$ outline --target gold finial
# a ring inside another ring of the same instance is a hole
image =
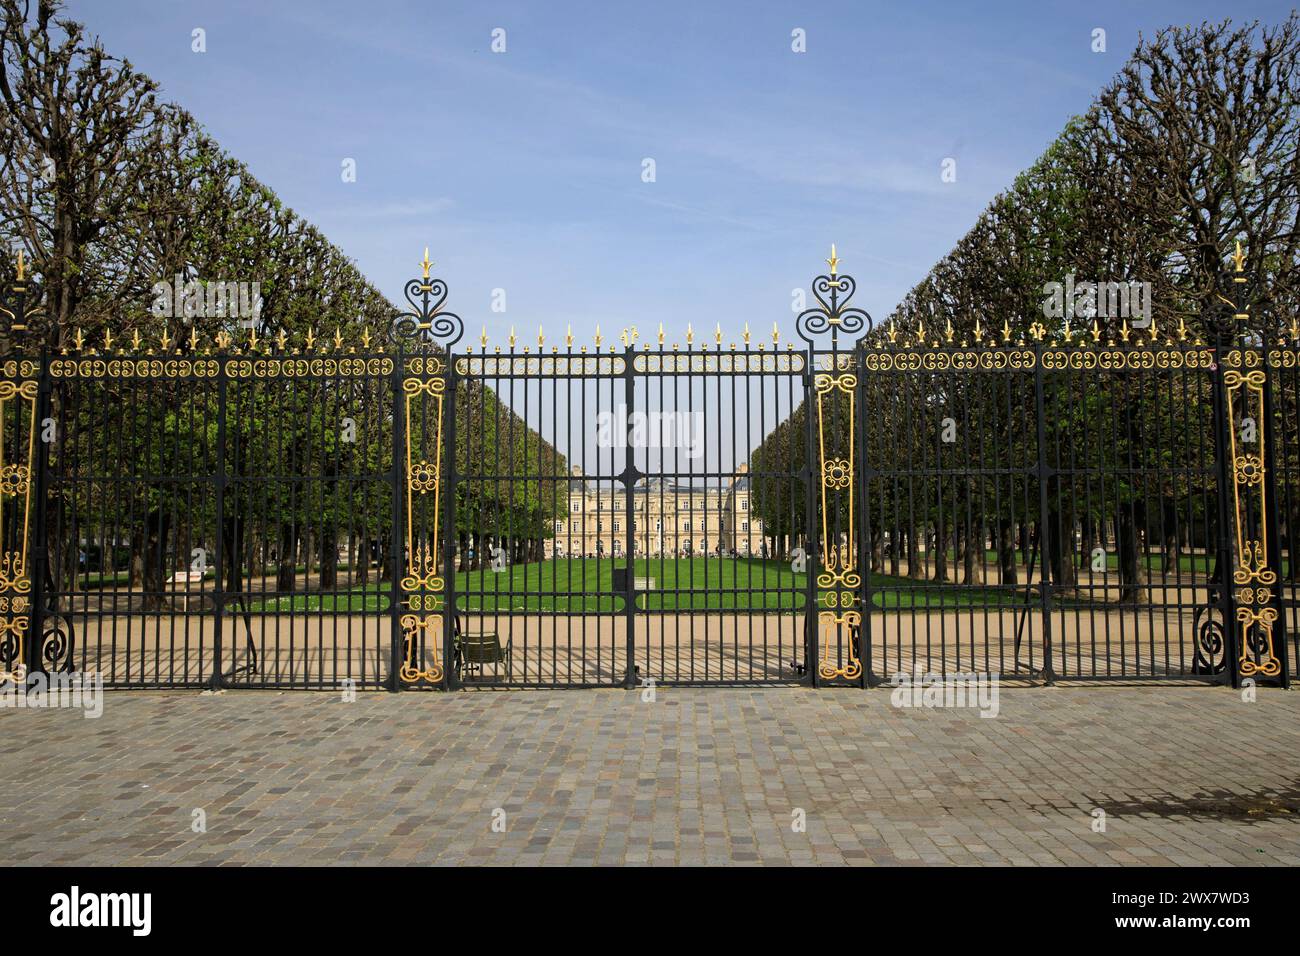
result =
[[[343,346],[343,338],[340,327],[336,325],[336,332],[332,339],[336,350],[341,350]]]
[[[571,349],[573,343],[573,339],[571,329],[571,324],[566,326],[566,347]]]
[[[1184,318],[1180,316],[1178,332],[1179,340],[1181,341],[1185,341],[1187,336],[1187,331]]]
[[[170,351],[171,340],[166,327],[164,326],[160,339],[160,344],[163,351],[166,352]]]
[[[720,345],[722,340],[722,335],[720,325],[718,322],[715,327],[715,339],[716,343]]]
[[[658,328],[658,341],[660,345],[664,345],[665,337],[664,327],[662,322],[660,322]]]
[[[1126,318],[1122,324],[1120,335],[1121,339],[1127,344],[1130,336],[1130,331]]]
[[[281,328],[276,338],[277,346],[282,353],[285,349],[287,344],[287,334],[285,330]]]
[[[977,343],[981,341],[984,332],[979,318],[977,317],[974,329],[974,338]]]
[[[25,276],[23,250],[20,248],[17,254],[17,267],[16,280],[20,282],[24,281]]]
[[[423,273],[423,277],[426,281],[429,277],[431,267],[434,263],[430,260],[428,247],[425,247],[423,260],[419,264],[421,265]]]
[[[1067,317],[1064,324],[1063,336],[1063,340],[1066,344],[1070,342],[1073,334],[1071,328],[1069,318]]]
[[[896,320],[891,317],[890,321],[890,325],[888,333],[888,337],[891,343],[896,343],[897,339],[897,335]]]
[[[946,338],[947,342],[952,343],[954,339],[954,333],[952,324],[950,318],[946,324]]]
[[[1242,249],[1240,240],[1236,240],[1235,249],[1235,253],[1230,257],[1234,263],[1234,271],[1241,274],[1244,270],[1244,263],[1246,256]]]
[[[362,340],[363,350],[369,350],[371,339],[370,329],[366,326],[363,330],[361,342]]]
[[[224,330],[220,330],[216,336],[216,342],[219,349],[224,350],[230,345],[230,335]]]
[[[747,320],[744,325],[742,336],[745,344],[748,347],[751,337],[750,329],[749,328]]]
[[[539,349],[544,345],[544,339],[543,330],[541,325],[539,325],[537,338],[537,342]]]
[[[309,329],[305,338],[305,343],[306,349],[310,351],[314,346],[316,340],[316,336],[313,329]]]
[[[516,338],[515,327],[512,325],[510,328],[508,339],[509,346],[513,349],[516,343]]]
[[[839,259],[836,255],[836,248],[833,242],[830,257],[826,260],[830,267],[830,272],[831,276],[835,276],[837,273],[837,268]]]
[[[193,352],[197,352],[198,338],[198,333],[196,328],[192,326],[189,341],[190,350]]]
[[[600,326],[598,322],[595,331],[594,341],[598,350],[602,343],[602,336],[600,330]]]
[[[250,327],[249,342],[248,347],[250,351],[256,351],[258,346],[258,340],[256,330],[254,327]]]
[[[686,336],[686,340],[689,347],[693,342],[693,329],[692,325],[689,321]]]
[[[83,333],[80,327],[76,327],[74,335],[74,343],[76,350],[81,351],[84,345],[84,338]]]
[[[621,332],[620,338],[622,344],[625,349],[628,344],[628,331],[625,327]]]
[[[104,336],[104,351],[110,351],[112,344],[112,337],[110,329],[105,329]]]
[[[776,321],[774,321],[773,326],[772,336],[774,345],[779,342],[779,329],[778,325]]]
[[[1157,320],[1153,314],[1151,321],[1150,335],[1152,342],[1156,342],[1158,339],[1158,329]]]
[[[484,325],[482,328],[480,338],[480,345],[485,348],[487,344],[486,326]]]
[[[923,345],[925,340],[925,332],[923,320],[919,320],[917,328],[917,345]]]
[[[132,337],[132,352],[140,352],[140,335],[138,330],[133,330]]]
[[[1091,333],[1094,343],[1100,342],[1101,337],[1101,333],[1098,322],[1094,318]]]
[[[1004,319],[1004,325],[1002,331],[1003,342],[1008,342],[1011,340],[1012,332],[1009,325],[1009,321]]]

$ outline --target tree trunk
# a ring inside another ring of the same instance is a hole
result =
[[[165,576],[165,544],[170,526],[170,517],[165,511],[155,510],[148,513],[143,541],[142,570],[142,586],[144,593],[144,610],[157,610],[164,606],[163,596]]]
[[[331,590],[337,588],[338,576],[338,550],[336,533],[332,526],[325,526],[320,536],[320,575],[319,586],[320,590]]]
[[[1014,585],[1018,583],[1017,557],[1013,521],[1007,517],[999,518],[998,532],[998,556],[1000,583],[1004,585]]]
[[[1144,599],[1139,573],[1138,520],[1138,505],[1131,502],[1119,505],[1116,526],[1121,602],[1142,603]]]
[[[295,554],[296,538],[292,522],[285,521],[280,523],[280,536],[276,586],[276,590],[280,592],[294,592],[296,583],[295,564]]]

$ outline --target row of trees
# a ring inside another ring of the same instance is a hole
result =
[[[218,145],[191,114],[162,98],[156,83],[88,37],[83,26],[60,15],[60,0],[0,0],[0,279],[12,286],[22,250],[29,282],[27,336],[20,342],[5,328],[6,348],[71,348],[79,331],[92,344],[109,334],[120,347],[138,331],[150,345],[165,331],[183,352],[193,332],[205,349],[221,331],[245,340],[253,329],[266,342],[283,332],[297,345],[313,330],[360,349],[363,333],[379,342],[398,311],[345,254]],[[225,550],[253,573],[273,559],[280,588],[292,590],[304,566],[326,588],[336,583],[339,541],[345,541],[356,579],[367,580],[371,555],[381,555],[383,576],[391,575],[391,494],[384,483],[354,478],[385,474],[392,460],[392,409],[397,399],[379,379],[259,383],[230,388],[225,427],[226,475],[254,483],[232,487],[220,529],[210,495],[195,495],[181,483],[144,480],[145,476],[213,474],[216,451],[216,393],[189,382],[160,379],[142,385],[104,379],[55,389],[53,414],[60,424],[50,461],[63,475],[134,477],[127,483],[64,482],[50,506],[61,579],[72,579],[89,543],[111,554],[129,540],[131,577],[148,592],[162,591],[166,575],[187,565],[194,547],[211,552],[221,534]],[[556,495],[532,485],[502,483],[462,488],[457,532],[468,542],[484,534],[508,539],[516,557],[540,554],[539,538],[552,526]],[[540,473],[536,459],[563,462],[480,382],[466,381],[457,404],[462,452],[501,462],[506,474]],[[213,296],[218,283],[241,283],[257,292],[252,316]],[[157,283],[204,290],[199,297],[158,297]],[[359,431],[354,441],[343,437],[350,421]]]
[[[1150,330],[1132,331],[1145,317],[1083,307],[1073,316],[1052,306],[1052,283],[1150,283],[1149,314],[1160,340],[1213,339],[1212,318],[1221,313],[1225,258],[1240,240],[1253,307],[1242,333],[1288,335],[1300,303],[1300,20],[1295,13],[1276,26],[1211,24],[1162,30],[1138,49],[1085,115],[1072,120],[1038,160],[993,201],[969,231],[868,337],[871,346],[891,332],[902,342],[954,333],[953,341],[1000,340],[1005,322],[1015,340],[1030,340],[1035,330],[1053,339],[1097,332],[1103,344],[1127,334],[1149,341]],[[867,376],[863,451],[874,468],[925,466],[949,474],[913,475],[904,494],[906,519],[877,523],[876,535],[889,534],[892,553],[910,555],[909,573],[948,580],[947,553],[954,550],[972,579],[970,542],[996,541],[1002,582],[1016,582],[1017,542],[1043,541],[1045,571],[1059,587],[1073,587],[1078,567],[1100,541],[1118,553],[1122,595],[1141,596],[1140,547],[1159,546],[1165,563],[1193,541],[1203,546],[1213,535],[1215,480],[1204,464],[1214,445],[1208,376],[1170,370],[1137,376],[1130,372],[1047,375],[1043,383],[1047,445],[1094,479],[1056,475],[1047,486],[1048,513],[1043,514],[1037,493],[984,494],[988,479],[974,475],[983,465],[1032,467],[1038,450],[1032,376],[993,374]],[[798,470],[805,456],[806,405],[767,439],[754,461],[773,472]],[[766,529],[802,535],[803,514],[786,509],[786,495],[761,493],[764,482],[756,474],[757,502]],[[966,422],[975,414],[985,443],[978,449],[939,440],[942,421]],[[1294,383],[1279,388],[1279,421],[1296,421]],[[934,541],[934,568],[915,560],[917,539]],[[1279,451],[1294,458],[1294,442],[1284,442]]]

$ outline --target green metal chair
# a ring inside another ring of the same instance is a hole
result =
[[[456,665],[465,679],[482,676],[483,666],[505,664],[508,674],[511,668],[512,637],[508,637],[504,647],[495,631],[485,631],[469,634],[458,618],[454,638]]]

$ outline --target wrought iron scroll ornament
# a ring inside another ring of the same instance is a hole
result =
[[[412,311],[400,313],[389,328],[389,338],[394,344],[419,348],[439,345],[449,349],[461,340],[464,332],[464,321],[456,314],[443,309],[449,291],[444,280],[430,277],[431,262],[427,247],[421,264],[422,277],[408,281],[403,291]]]
[[[831,268],[829,274],[818,276],[812,283],[811,290],[818,305],[803,310],[796,319],[796,331],[802,339],[811,345],[816,345],[815,337],[830,332],[832,349],[839,347],[839,334],[856,335],[870,331],[873,326],[872,317],[865,310],[848,304],[857,288],[852,276],[838,274],[839,259],[832,244],[831,256],[826,260]]]

